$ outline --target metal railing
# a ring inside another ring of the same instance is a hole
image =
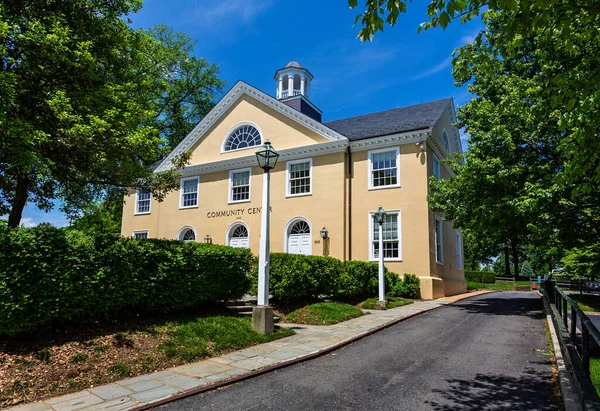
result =
[[[557,311],[560,316],[562,321],[570,336],[572,342],[576,347],[587,375],[589,375],[589,356],[590,336],[600,347],[600,333],[588,317],[579,307],[577,303],[566,294],[561,288],[550,281],[543,284],[545,292],[551,303],[555,305]],[[578,324],[581,330],[581,339],[577,339],[577,330]],[[569,325],[569,310],[570,312],[570,328]]]
[[[290,95],[289,90],[282,90],[280,99],[281,98],[286,98]],[[302,95],[300,94],[302,94],[300,90],[293,89],[292,96]]]

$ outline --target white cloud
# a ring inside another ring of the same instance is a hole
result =
[[[34,227],[38,225],[38,222],[34,221],[34,219],[32,218],[27,217],[21,219],[21,223],[20,225],[25,227],[28,228]]]
[[[452,56],[448,56],[444,61],[415,76],[413,76],[408,80],[412,81],[427,77],[437,73],[451,66],[452,62]]]
[[[462,45],[473,42],[481,30],[481,28],[478,28],[474,29],[470,32],[466,34],[461,37],[461,45]]]

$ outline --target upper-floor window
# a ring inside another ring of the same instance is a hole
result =
[[[448,153],[450,153],[450,147],[448,135],[445,129],[442,132],[442,141]]]
[[[199,177],[192,177],[188,178],[181,178],[180,201],[180,208],[188,208],[197,207],[198,205]]]
[[[250,189],[251,173],[251,169],[245,169],[241,170],[230,171],[229,181],[230,188],[229,189],[229,202],[232,203],[239,202],[250,201]]]
[[[399,156],[399,147],[394,148],[370,151],[369,154],[369,189],[374,189],[392,187],[399,187],[400,183]]]
[[[257,128],[250,124],[245,123],[234,129],[227,137],[223,147],[223,151],[232,151],[261,145],[261,135]]]
[[[137,190],[136,195],[135,214],[146,214],[150,213],[151,207],[151,193],[141,190]]]
[[[139,231],[134,231],[132,237],[135,239],[148,239],[149,230],[141,230]]]
[[[443,231],[442,220],[439,216],[435,216],[435,233],[436,255],[436,262],[443,264]]]
[[[402,260],[401,245],[400,218],[400,213],[397,211],[386,211],[387,214],[383,223],[382,226],[383,252],[384,260]],[[371,247],[370,254],[371,260],[377,260],[379,257],[379,225],[375,220],[374,216],[371,212],[371,230],[370,241]]]
[[[287,169],[287,196],[311,195],[312,191],[312,159],[306,159],[304,160],[288,161],[286,165]]]
[[[456,244],[457,264],[457,269],[462,269],[463,267],[462,246],[462,240],[460,231],[456,230]]]
[[[441,164],[439,159],[434,153],[433,158],[433,176],[434,176],[439,179],[441,178]]]

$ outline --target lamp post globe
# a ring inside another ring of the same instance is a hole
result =
[[[269,275],[270,253],[270,170],[274,168],[277,162],[279,155],[267,139],[261,148],[255,152],[258,164],[264,171],[263,180],[263,192],[261,216],[261,227],[258,270],[258,287],[257,306],[253,307],[252,323],[253,329],[264,334],[269,334],[274,331],[273,310],[269,305]]]
[[[383,306],[385,305],[385,290],[384,267],[384,261],[383,238],[383,226],[385,219],[387,215],[381,205],[374,214],[375,223],[376,221],[379,225],[378,232],[379,241],[378,248],[378,259],[379,263],[378,272],[379,304]]]

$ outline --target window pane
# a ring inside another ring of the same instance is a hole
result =
[[[394,150],[385,152],[372,154],[372,186],[374,187],[395,185],[398,183],[397,178],[397,152]]]
[[[387,258],[399,258],[399,237],[398,214],[387,214],[382,226],[384,259]],[[379,258],[379,225],[373,216],[373,258]]]
[[[250,196],[250,171],[240,172],[232,173],[231,182],[232,189],[231,198],[232,201],[240,201],[249,200]]]
[[[151,194],[148,192],[138,191],[137,194],[137,213],[145,213],[150,212],[150,208]]]
[[[289,190],[291,195],[297,194],[310,193],[311,189],[310,161],[305,162],[293,164],[289,165]]]
[[[199,181],[196,177],[196,179],[184,180],[182,183],[182,207],[190,207],[197,206],[198,202],[198,185]]]

